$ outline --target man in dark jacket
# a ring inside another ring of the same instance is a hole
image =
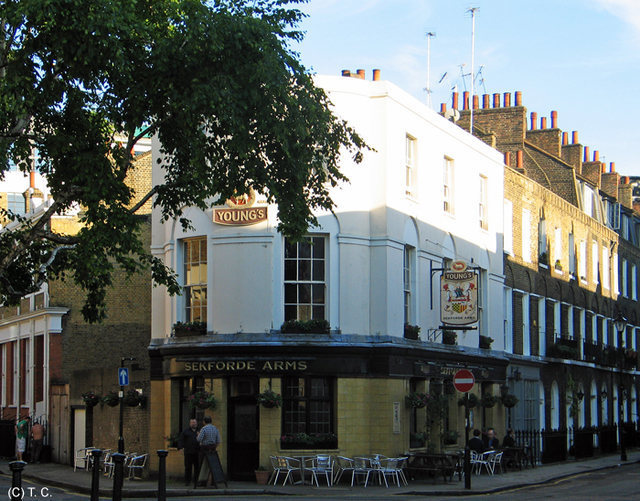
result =
[[[178,449],[184,449],[185,481],[185,485],[189,485],[191,483],[192,475],[197,475],[198,462],[199,458],[199,444],[197,438],[197,421],[195,418],[190,420],[189,427],[183,430],[178,437]]]
[[[484,451],[484,445],[482,439],[480,438],[481,432],[476,428],[473,432],[473,437],[469,441],[468,445],[470,450],[474,451],[480,454]]]

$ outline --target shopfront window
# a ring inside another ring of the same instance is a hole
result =
[[[333,418],[334,413],[333,398],[333,382],[330,378],[316,377],[288,377],[283,379],[283,431],[282,446],[286,447],[295,441],[296,447],[309,448],[337,448],[337,439],[334,433]]]

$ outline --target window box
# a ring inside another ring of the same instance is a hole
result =
[[[490,337],[482,335],[480,335],[479,338],[479,347],[482,349],[491,349],[491,344],[492,344],[494,340]]]
[[[202,335],[206,335],[206,322],[188,322],[184,323],[178,322],[173,326],[174,337],[185,337]]]
[[[280,443],[281,449],[285,450],[290,449],[337,449],[338,445],[337,435],[330,433],[319,433],[313,434],[297,433],[295,434],[286,434],[281,437]]]
[[[317,320],[313,319],[305,321],[293,320],[289,320],[284,322],[281,327],[281,333],[307,333],[328,334],[330,331],[330,323],[326,320]]]
[[[445,329],[445,330],[442,331],[442,342],[443,344],[452,345],[456,345],[457,343],[457,335],[455,331]]]
[[[421,329],[419,326],[406,323],[404,325],[404,338],[407,339],[415,340],[419,340],[419,333]]]

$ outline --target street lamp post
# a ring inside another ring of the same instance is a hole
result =
[[[618,399],[618,425],[620,449],[620,461],[627,461],[627,455],[626,451],[623,421],[624,411],[624,394],[625,390],[622,381],[622,374],[620,371],[619,376]],[[624,337],[622,334],[626,327],[627,319],[619,312],[614,322],[614,323],[620,342],[620,346],[622,347],[624,343]]]
[[[119,397],[120,397],[119,420],[119,430],[118,447],[118,451],[120,454],[124,454],[124,448],[123,425],[124,397],[124,386],[120,384],[120,392]],[[120,368],[124,368],[124,361],[133,361],[136,359],[133,357],[121,357],[121,361]]]

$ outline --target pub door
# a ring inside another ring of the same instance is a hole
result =
[[[254,377],[232,377],[229,381],[229,394],[228,403],[229,415],[228,419],[229,427],[228,454],[228,478],[235,480],[255,480],[254,471],[258,468],[259,456],[258,408],[255,401],[258,393],[258,379]]]

